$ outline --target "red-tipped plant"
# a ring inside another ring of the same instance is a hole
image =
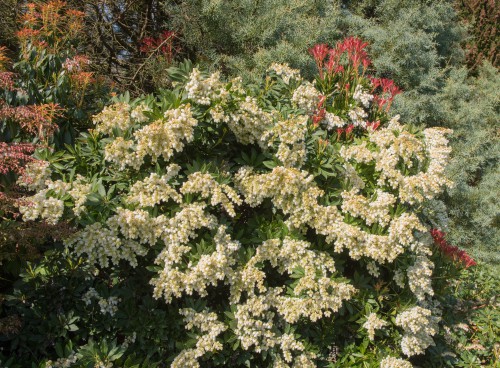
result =
[[[433,238],[435,243],[444,254],[454,260],[463,264],[467,268],[477,265],[477,264],[474,260],[466,251],[462,250],[455,246],[450,245],[445,239],[446,234],[438,229],[432,229],[431,234]]]

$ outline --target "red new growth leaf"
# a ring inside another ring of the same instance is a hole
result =
[[[430,231],[435,243],[440,249],[444,254],[456,261],[460,262],[467,268],[477,265],[473,258],[466,252],[462,250],[455,246],[450,245],[445,239],[445,233],[437,229],[433,229]]]

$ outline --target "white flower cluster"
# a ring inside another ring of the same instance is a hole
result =
[[[368,116],[368,115],[365,111],[365,110],[359,107],[352,108],[354,109],[349,110],[348,115],[350,119],[352,124],[356,127],[359,127],[366,128],[367,124],[366,120],[365,120]]]
[[[381,186],[388,185],[395,189],[399,189],[399,197],[401,201],[412,204],[432,198],[442,192],[443,188],[451,185],[444,172],[450,149],[447,145],[448,141],[445,137],[451,130],[434,128],[424,129],[424,135],[425,155],[424,148],[421,142],[408,132],[404,131],[404,127],[400,125],[395,117],[386,128],[369,132],[369,139],[373,146],[365,141],[348,147],[343,145],[339,153],[347,162],[374,163],[376,171],[380,173],[377,184]],[[428,161],[426,170],[413,175],[403,175],[404,168],[399,167],[401,159],[407,168],[413,167],[413,160],[418,162],[417,168],[423,169]]]
[[[215,247],[215,252],[202,255],[199,260],[195,265],[189,263],[186,269],[182,270],[179,266],[170,260],[165,260],[164,268],[152,282],[155,287],[154,294],[157,297],[163,294],[164,298],[169,302],[173,296],[180,297],[183,292],[191,296],[195,290],[202,297],[207,295],[206,289],[208,285],[216,285],[218,281],[222,281],[229,277],[233,273],[232,266],[236,263],[235,254],[240,247],[239,242],[231,240],[224,226],[220,226],[214,239]],[[183,253],[187,253],[192,248],[187,246],[177,250],[176,261],[178,263]],[[173,258],[170,253],[169,258]],[[159,258],[163,258],[161,254]]]
[[[169,219],[162,215],[157,218],[157,223],[159,224],[160,236],[165,245],[164,249],[158,256],[156,260],[156,264],[160,264],[164,267],[159,273],[158,277],[151,282],[154,286],[154,290],[153,294],[156,299],[163,295],[167,302],[171,301],[173,296],[180,297],[187,286],[185,283],[185,273],[180,269],[178,264],[182,261],[184,255],[191,250],[191,246],[186,245],[189,241],[197,236],[196,230],[203,228],[214,229],[217,223],[215,217],[206,213],[204,209],[206,205],[198,203],[194,203],[185,207],[172,218]],[[190,285],[191,290],[197,285],[201,285],[198,280],[192,279]],[[220,248],[221,253],[225,253],[224,244]],[[225,237],[220,237],[221,241]]]
[[[191,142],[193,138],[193,128],[198,124],[197,120],[193,118],[190,105],[185,105],[175,109],[167,110],[164,115],[164,119],[157,120],[135,132],[134,137],[137,141],[136,155],[142,158],[149,154],[154,163],[161,155],[167,162],[174,153],[182,151],[184,147],[184,141]]]
[[[405,274],[403,270],[397,269],[394,274],[393,279],[393,280],[396,284],[396,285],[402,289],[404,289],[406,285],[405,282]]]
[[[424,301],[426,295],[434,296],[434,292],[432,286],[432,273],[434,265],[427,256],[423,255],[419,255],[416,259],[415,263],[407,269],[408,283],[410,288],[415,295],[419,301]]]
[[[292,362],[291,350],[302,352],[304,346],[290,335],[284,337],[273,331],[275,310],[284,321],[294,324],[301,316],[315,321],[338,310],[344,301],[351,298],[356,290],[348,284],[336,281],[331,278],[335,270],[333,259],[326,253],[310,250],[308,242],[286,238],[285,240],[273,239],[263,243],[257,248],[255,256],[241,268],[237,268],[236,255],[240,245],[229,237],[224,226],[220,226],[214,238],[215,250],[212,254],[203,254],[196,264],[189,263],[186,268],[179,265],[185,254],[191,251],[191,246],[185,245],[195,235],[194,231],[202,227],[214,228],[216,220],[203,212],[203,206],[192,204],[189,211],[170,219],[168,225],[164,224],[162,229],[171,228],[171,237],[164,239],[167,248],[159,255],[157,262],[163,264],[163,269],[153,281],[155,298],[162,296],[169,302],[175,297],[179,297],[184,293],[190,295],[195,292],[204,297],[207,293],[206,287],[222,281],[230,284],[230,301],[238,306],[234,316],[237,322],[235,333],[245,350],[253,347],[255,352],[263,351],[278,345],[282,348],[285,362]],[[281,273],[291,275],[299,268],[304,271],[294,287],[294,296],[286,295],[283,287],[268,288],[264,285],[266,276],[258,267],[263,261],[269,261]],[[179,364],[193,364],[199,356],[189,349],[182,352],[178,359]],[[301,354],[293,360],[306,362],[309,358]],[[184,228],[186,233],[181,239],[176,235]],[[243,304],[240,299],[243,293],[247,296]]]
[[[123,131],[128,130],[132,125],[131,117],[130,112],[130,106],[126,103],[116,103],[106,107],[98,114],[93,117],[93,121],[96,126],[96,131],[103,134],[112,134],[114,128],[118,128]]]
[[[313,84],[307,82],[300,85],[294,92],[292,98],[292,102],[299,108],[304,110],[307,114],[311,114],[317,109],[321,94],[314,86]]]
[[[95,289],[91,287],[84,295],[82,299],[86,305],[91,305],[93,299],[97,300],[99,305],[101,314],[106,315],[104,314],[108,314],[113,317],[118,309],[118,304],[121,300],[117,297],[112,296],[108,298],[102,298],[99,294]]]
[[[282,163],[286,167],[301,166],[305,159],[306,155],[306,148],[305,141],[307,130],[308,116],[298,116],[296,117],[292,117],[286,120],[281,120],[277,122],[275,126],[267,131],[261,138],[263,141],[267,141],[268,146],[272,146],[275,141],[278,140],[279,144],[276,156]]]
[[[261,352],[277,346],[281,346],[284,367],[293,360],[296,367],[307,366],[313,367],[312,358],[303,352],[304,346],[290,334],[280,334],[275,328],[276,309],[280,318],[289,323],[294,323],[301,317],[306,317],[313,321],[337,311],[343,301],[349,299],[356,290],[350,285],[332,280],[331,275],[335,270],[333,260],[328,254],[308,249],[309,243],[288,238],[284,240],[272,239],[262,243],[248,263],[238,268],[230,253],[238,250],[238,243],[231,241],[224,228],[220,228],[215,240],[218,249],[212,254],[203,256],[197,264],[203,263],[205,267],[191,266],[184,275],[184,285],[177,286],[187,289],[190,294],[193,280],[199,280],[200,284],[196,289],[201,295],[205,295],[204,284],[213,284],[224,279],[230,286],[230,302],[236,306],[235,318],[236,324],[234,331],[243,348],[247,350],[251,348],[256,352]],[[298,267],[304,270],[295,287],[293,296],[287,295],[284,287],[269,287],[265,285],[266,275],[258,266],[268,260],[280,273],[292,275]],[[293,359],[291,351],[295,351],[300,354]],[[299,365],[298,361],[305,365]]]
[[[391,218],[389,213],[397,198],[391,194],[378,189],[374,197],[371,201],[362,195],[358,195],[356,190],[346,191],[341,193],[343,201],[341,207],[343,212],[349,213],[353,216],[363,218],[368,226],[376,222],[383,226],[385,226],[389,224]]]
[[[185,86],[188,98],[201,105],[210,105],[213,100],[219,99],[223,99],[229,94],[224,88],[224,84],[220,80],[220,72],[213,73],[209,78],[203,78],[200,71],[195,67],[190,74],[189,79]]]
[[[380,276],[380,269],[375,261],[371,261],[367,263],[367,270],[369,274],[377,278]]]
[[[142,164],[145,156],[149,155],[154,163],[161,155],[167,162],[174,153],[182,151],[186,142],[191,142],[193,138],[193,129],[198,124],[197,120],[193,118],[190,105],[183,105],[176,109],[166,111],[163,118],[146,125],[133,133],[134,140],[126,140],[122,137],[117,137],[105,147],[105,159],[118,165],[121,169],[130,166],[138,170]]]
[[[46,221],[49,224],[56,224],[62,216],[64,212],[64,203],[62,200],[52,197],[47,197],[47,190],[43,190],[38,192],[33,196],[22,198],[18,203],[19,211],[23,216],[23,221],[33,221],[39,218]]]
[[[396,325],[402,327],[405,333],[404,334],[401,343],[401,347],[404,354],[408,356],[418,355],[423,353],[427,347],[434,344],[432,336],[436,334],[438,330],[438,325],[439,317],[433,316],[431,310],[417,306],[412,308],[398,314],[396,318]]]
[[[191,193],[200,193],[201,197],[206,199],[211,198],[210,205],[215,206],[220,204],[232,218],[236,215],[234,208],[234,204],[241,205],[242,201],[237,192],[227,184],[220,184],[215,181],[210,174],[206,173],[196,172],[189,175],[186,182],[181,187],[180,192],[184,194]]]
[[[304,225],[308,225],[318,233],[326,236],[326,242],[335,242],[335,250],[339,252],[344,248],[348,249],[351,257],[355,259],[366,256],[380,262],[392,261],[408,247],[413,243],[413,230],[426,230],[414,214],[404,213],[390,221],[387,235],[375,235],[367,232],[356,226],[344,222],[336,206],[323,206],[318,203],[318,198],[324,194],[314,183],[313,178],[306,172],[291,168],[275,167],[271,173],[258,175],[254,175],[249,168],[242,168],[235,176],[235,181],[239,189],[245,196],[245,201],[252,206],[258,205],[266,198],[271,198],[275,207],[283,211],[284,215],[289,215],[287,222],[292,227],[299,228]]]
[[[326,111],[325,116],[323,121],[326,125],[326,129],[328,130],[332,130],[335,128],[341,128],[345,126],[346,122],[340,117],[332,113]]]
[[[75,352],[71,352],[69,356],[66,358],[58,358],[55,362],[50,360],[46,361],[45,364],[45,368],[68,368],[74,366],[78,360],[78,356]]]
[[[301,81],[300,71],[297,69],[292,69],[287,63],[283,64],[273,63],[268,69],[268,71],[273,71],[279,76],[280,76],[285,84],[289,84],[290,80],[293,79],[297,81]]]
[[[388,322],[385,321],[379,318],[376,313],[370,313],[370,314],[367,318],[366,322],[363,324],[363,328],[365,328],[368,332],[368,336],[371,341],[373,341],[375,337],[375,330],[383,328],[383,327],[388,325]]]
[[[179,311],[182,316],[183,314],[187,330],[197,329],[201,332],[197,337],[196,347],[183,350],[174,360],[171,365],[171,368],[199,368],[200,366],[198,359],[207,353],[222,350],[222,345],[216,338],[227,329],[224,323],[219,322],[216,314],[203,311],[198,313],[194,310],[190,308],[184,308]]]
[[[84,302],[86,306],[91,305],[92,301],[92,299],[98,299],[101,297],[95,289],[91,287],[83,296],[82,299]]]
[[[126,336],[122,344],[121,344],[124,349],[127,349],[131,344],[135,343],[137,337],[137,333],[135,332],[133,332],[132,335]]]
[[[112,297],[106,298],[108,299],[102,298],[100,298],[98,302],[100,309],[101,314],[103,314],[103,315],[108,313],[110,316],[114,316],[118,309],[118,304],[120,300],[119,298],[111,296]]]
[[[357,85],[353,96],[354,100],[362,104],[365,108],[369,107],[372,100],[373,100],[374,96],[364,91],[362,85]]]
[[[452,148],[448,146],[447,134],[451,134],[453,130],[441,128],[429,128],[424,130],[424,138],[425,150],[428,157],[428,165],[426,171],[413,176],[406,177],[404,183],[400,189],[401,197],[406,199],[407,203],[412,203],[421,202],[425,199],[432,199],[442,192],[442,188],[452,186],[452,182],[445,176],[445,169]]]
[[[147,211],[141,209],[131,210],[120,207],[116,209],[116,214],[107,220],[107,225],[112,232],[116,234],[121,234],[128,240],[136,240],[141,244],[145,244],[154,245],[159,235],[158,232],[159,230],[157,224],[158,218],[152,218]]]
[[[248,144],[257,143],[263,147],[265,146],[261,140],[263,135],[272,124],[273,118],[271,114],[262,110],[258,105],[257,100],[251,96],[246,96],[245,99],[239,102],[238,109],[230,114],[227,123],[232,132],[234,133],[238,141],[243,144]]]
[[[122,137],[116,137],[112,142],[105,146],[105,160],[113,163],[119,166],[119,170],[124,170],[128,165],[138,170],[143,163],[143,159],[137,155],[136,155],[134,150],[135,146],[135,142],[131,140],[126,140]]]
[[[35,160],[35,161],[27,163],[22,174],[18,177],[17,183],[19,186],[24,187],[32,191],[43,189],[45,186],[45,182],[50,179],[52,172],[50,168],[50,163],[46,161]]]
[[[105,227],[100,223],[94,223],[86,227],[66,240],[64,245],[74,248],[75,255],[80,256],[86,253],[89,264],[98,264],[102,267],[108,267],[110,259],[113,264],[118,264],[120,260],[124,260],[130,263],[133,267],[137,266],[137,255],[145,255],[147,251],[142,245],[135,241],[127,239],[121,239],[116,231],[111,230]]]
[[[209,110],[209,112],[212,118],[215,123],[228,122],[229,122],[229,115],[226,115],[225,111],[221,105],[217,105],[215,106]]]
[[[73,213],[74,211],[75,216],[79,217],[87,209],[84,205],[87,199],[88,194],[90,194],[92,189],[91,185],[88,183],[86,183],[86,178],[78,174],[76,178],[71,185],[71,189],[68,190],[68,194],[73,198],[74,202]]]
[[[411,363],[405,360],[393,357],[385,357],[380,363],[380,368],[412,368],[413,366]]]
[[[147,115],[144,113],[149,112],[153,111],[150,107],[143,103],[141,103],[132,110],[130,116],[132,119],[138,123],[143,123],[148,121],[149,119]]]
[[[155,173],[151,173],[150,176],[141,181],[138,181],[133,184],[130,189],[126,201],[131,204],[137,204],[142,208],[147,207],[151,207],[162,202],[166,202],[171,199],[178,203],[182,203],[182,196],[172,187],[167,182],[177,175],[181,167],[176,164],[172,164],[167,167],[167,173],[161,177]]]

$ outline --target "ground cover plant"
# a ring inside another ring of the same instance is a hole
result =
[[[144,366],[201,367],[219,366],[282,367],[397,367],[454,365],[464,361],[444,334],[457,319],[451,312],[458,302],[449,295],[449,280],[456,279],[461,267],[474,266],[472,259],[448,246],[437,229],[445,216],[437,198],[450,183],[444,172],[449,155],[448,129],[406,125],[387,113],[399,90],[392,80],[370,77],[367,44],[352,36],[332,47],[321,43],[308,50],[319,69],[314,82],[303,79],[298,71],[282,64],[272,64],[260,84],[245,84],[238,78],[225,81],[218,73],[208,74],[186,62],[168,72],[176,88],[133,100],[125,94],[94,116],[95,126],[62,155],[41,148],[17,182],[34,191],[18,205],[24,221],[68,222],[79,230],[25,272],[5,306],[23,317],[23,331],[11,340],[12,365],[33,362],[42,366]],[[493,350],[489,347],[482,360],[493,364]],[[48,313],[46,303],[58,308]]]

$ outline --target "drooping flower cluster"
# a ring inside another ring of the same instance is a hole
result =
[[[296,118],[291,118],[287,120],[277,122],[272,129],[270,129],[262,136],[261,140],[268,142],[268,146],[272,146],[275,141],[279,141],[278,149],[275,156],[282,162],[283,166],[288,167],[301,166],[304,162],[306,154],[306,148],[305,141],[307,130],[307,124],[308,120],[307,116],[301,116]]]
[[[432,262],[424,255],[419,255],[416,259],[414,264],[407,269],[408,283],[410,288],[415,295],[419,301],[424,301],[427,295],[434,296],[434,292],[431,283],[431,279],[432,273],[434,266]]]
[[[417,306],[404,311],[396,316],[396,324],[401,327],[402,327],[405,333],[403,336],[401,343],[401,349],[405,355],[410,356],[422,354],[428,346],[434,344],[432,336],[436,334],[438,330],[437,324],[440,318],[433,316],[431,310]]]
[[[211,205],[214,206],[220,204],[232,218],[236,215],[234,207],[234,204],[240,205],[242,202],[237,192],[232,188],[226,184],[219,184],[212,178],[210,174],[203,174],[199,171],[188,176],[187,180],[180,189],[180,192],[184,194],[191,193],[200,193],[201,197],[206,199],[211,197]]]
[[[72,352],[68,357],[64,358],[59,358],[55,361],[53,361],[49,360],[45,362],[45,368],[66,368],[74,366],[75,364],[78,360],[78,355],[74,352]]]
[[[72,198],[74,202],[73,213],[78,217],[87,209],[84,205],[87,199],[87,197],[91,192],[92,189],[90,184],[86,182],[86,178],[78,174],[76,178],[72,183],[71,188],[67,192]]]
[[[118,309],[118,303],[120,302],[120,298],[113,296],[106,298],[101,297],[95,289],[91,287],[84,295],[82,299],[86,305],[92,305],[93,300],[97,300],[98,305],[100,309],[101,314],[106,315],[104,314],[109,314],[111,317],[114,316]]]
[[[166,202],[171,199],[178,203],[182,202],[181,196],[168,184],[169,180],[176,176],[181,168],[176,164],[171,164],[166,169],[167,173],[161,177],[155,173],[151,173],[150,176],[141,181],[138,181],[132,185],[126,200],[129,203],[138,205],[142,208],[147,207],[151,207],[162,202]]]
[[[322,190],[315,185],[312,177],[306,172],[277,166],[270,174],[254,175],[248,168],[242,168],[235,178],[240,191],[245,195],[247,203],[253,206],[260,204],[265,198],[271,198],[275,207],[283,211],[288,216],[287,223],[291,226],[297,228],[307,225],[316,230],[318,234],[326,235],[326,242],[335,242],[335,249],[338,253],[344,248],[348,249],[351,257],[356,259],[364,255],[380,262],[391,261],[404,251],[404,246],[409,246],[413,241],[413,230],[426,231],[416,216],[412,214],[405,214],[395,218],[390,222],[387,235],[378,235],[369,233],[356,226],[344,222],[336,206],[323,206],[318,203],[318,198],[324,194]]]
[[[128,165],[138,170],[142,164],[143,160],[139,156],[135,154],[134,149],[135,145],[134,141],[130,140],[126,140],[122,137],[118,137],[110,143],[105,147],[104,156],[107,161],[113,163],[118,166],[120,170],[125,169]]]
[[[210,285],[216,285],[218,281],[224,280],[233,273],[232,267],[236,262],[235,253],[240,247],[239,243],[231,240],[229,236],[225,233],[225,229],[222,225],[214,238],[215,248],[215,252],[208,255],[202,255],[195,265],[189,263],[184,271],[179,268],[178,263],[180,263],[182,256],[192,250],[188,245],[182,245],[175,248],[172,244],[169,248],[177,252],[173,254],[162,253],[158,258],[158,262],[163,262],[164,268],[160,273],[158,278],[152,281],[155,288],[155,295],[163,295],[167,301],[171,300],[172,296],[179,297],[183,292],[191,296],[195,290],[202,297],[207,295],[206,288]]]
[[[294,92],[292,98],[292,102],[294,102],[298,107],[302,109],[307,113],[311,113],[315,111],[320,100],[321,95],[319,91],[315,88],[313,84],[309,83],[304,83],[299,86]]]
[[[274,63],[268,68],[268,72],[273,71],[282,79],[285,84],[289,84],[292,79],[299,81],[301,80],[300,71],[297,69],[290,68],[288,64],[282,64]]]
[[[432,199],[446,187],[450,187],[451,183],[446,177],[444,169],[450,153],[445,135],[452,132],[446,129],[430,128],[424,130],[424,142],[420,141],[413,135],[406,131],[404,127],[397,121],[399,117],[395,117],[386,128],[368,132],[369,142],[365,141],[348,147],[343,146],[339,154],[348,162],[356,162],[366,164],[374,164],[376,169],[380,174],[377,181],[377,185],[387,185],[399,190],[399,198],[404,202],[412,204],[428,199]],[[414,175],[405,174],[406,170],[414,168],[418,170]],[[420,168],[427,166],[424,171]]]
[[[45,188],[45,181],[50,178],[52,172],[49,167],[50,163],[46,161],[35,160],[27,164],[18,179],[18,185],[32,191]]]
[[[167,110],[164,115],[164,119],[157,120],[141,129],[135,132],[134,136],[137,141],[137,146],[136,153],[138,157],[142,158],[149,154],[154,162],[162,155],[167,162],[175,152],[180,152],[184,147],[184,141],[189,142],[193,140],[193,128],[197,125],[197,121],[192,116],[192,112],[188,104],[179,108],[171,110]]]
[[[185,143],[193,140],[193,128],[197,125],[197,121],[193,118],[189,103],[176,109],[168,110],[164,113],[164,118],[156,120],[134,131],[133,139],[125,139],[119,136],[105,147],[105,159],[118,165],[120,169],[130,166],[138,170],[142,164],[146,156],[150,156],[154,163],[161,157],[167,162],[174,153],[182,151]],[[94,120],[97,124],[96,131],[105,134],[112,134],[114,128],[118,127],[123,130],[131,129],[130,105],[118,103],[106,108],[101,114],[96,116]],[[142,106],[139,113],[134,108],[136,122],[145,122],[146,116],[142,114],[146,109]],[[117,117],[112,117],[115,109]]]
[[[383,359],[380,363],[380,368],[412,368],[413,366],[411,363],[405,360],[393,357],[388,357]]]
[[[26,197],[19,201],[19,210],[25,221],[31,221],[36,220],[39,218],[45,221],[49,224],[54,224],[58,223],[64,212],[64,203],[62,200],[52,197],[46,198],[46,191],[41,191],[30,197]]]
[[[375,337],[375,331],[376,329],[380,329],[389,324],[385,321],[379,318],[376,313],[371,313],[367,318],[366,322],[365,322],[362,327],[366,329],[368,333],[369,339],[373,341]]]
[[[248,144],[257,143],[263,146],[261,139],[262,135],[272,126],[273,119],[270,113],[266,112],[258,106],[257,100],[253,97],[247,96],[244,100],[240,102],[237,110],[229,115],[228,126],[235,135],[238,141],[243,144]]]
[[[88,226],[73,236],[66,240],[65,244],[73,249],[77,256],[86,255],[89,263],[93,264],[96,263],[103,267],[108,267],[110,263],[118,265],[121,259],[128,262],[133,266],[137,266],[137,255],[142,255],[146,254],[146,249],[137,242],[129,239],[121,239],[116,232],[97,222]]]
[[[124,131],[130,128],[132,123],[130,112],[130,105],[123,103],[117,103],[112,105],[105,107],[102,112],[94,116],[93,121],[96,126],[96,131],[103,134],[112,134],[114,129],[120,129]]]
[[[194,310],[189,308],[179,310],[180,314],[184,316],[184,320],[186,323],[186,329],[191,330],[195,328],[201,332],[197,337],[196,347],[183,350],[175,359],[172,363],[171,368],[185,368],[189,367],[196,368],[201,367],[197,359],[209,352],[214,352],[222,349],[222,345],[216,338],[227,329],[226,325],[218,321],[217,315],[214,313],[202,312],[198,313]]]
[[[350,214],[353,216],[363,218],[367,225],[371,225],[376,222],[383,226],[385,226],[389,224],[391,218],[389,212],[396,201],[396,197],[389,193],[378,190],[376,191],[374,200],[371,201],[362,195],[355,194],[359,191],[355,188],[354,190],[342,192],[341,196],[343,200],[342,207],[342,211]]]
[[[201,105],[210,105],[214,99],[223,99],[226,94],[227,96],[227,91],[225,91],[223,83],[220,80],[220,75],[218,72],[214,73],[207,78],[203,78],[200,71],[196,68],[194,68],[189,77],[189,81],[186,83],[185,88],[188,98]]]

